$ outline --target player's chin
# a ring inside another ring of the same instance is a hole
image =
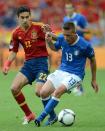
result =
[[[23,26],[26,27],[28,26],[28,23],[23,23]]]

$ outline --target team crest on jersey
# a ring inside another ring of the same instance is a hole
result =
[[[79,50],[76,50],[74,53],[75,56],[78,56],[79,54]]]
[[[31,36],[32,40],[36,40],[38,37],[38,35],[36,31],[34,29],[31,34]]]

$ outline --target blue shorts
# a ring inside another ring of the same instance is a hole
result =
[[[36,80],[36,82],[44,82],[42,83],[46,82],[48,73],[49,73],[48,68],[48,58],[46,57],[43,57],[39,58],[35,58],[28,60],[24,62],[24,66],[20,69],[20,72],[23,74],[28,78],[29,84],[32,84],[33,81]]]

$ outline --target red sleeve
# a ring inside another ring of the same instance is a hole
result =
[[[39,37],[45,40],[45,34],[43,30],[42,26],[39,26]]]
[[[13,32],[12,37],[9,48],[9,52],[10,51],[18,52],[19,45],[19,41],[17,36],[19,35],[15,32]]]

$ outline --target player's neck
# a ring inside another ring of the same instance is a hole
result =
[[[76,14],[74,11],[73,13],[66,15],[71,18],[76,16],[74,15]]]
[[[32,23],[30,21],[29,25],[25,26],[20,26],[22,30],[26,31],[31,27]]]
[[[74,15],[72,14],[68,14],[68,17],[72,17]]]
[[[77,42],[79,38],[78,35],[75,35],[74,39],[72,41],[71,45],[75,45]]]

